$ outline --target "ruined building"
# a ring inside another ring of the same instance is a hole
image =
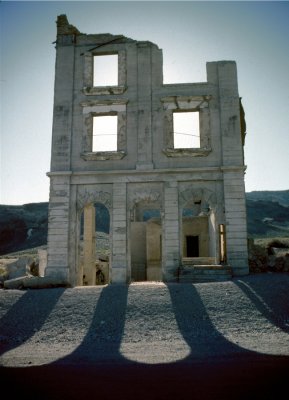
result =
[[[121,35],[80,33],[77,28],[69,24],[65,15],[60,15],[57,20],[56,58],[53,127],[50,181],[48,256],[46,275],[73,285],[93,285],[99,283],[128,283],[134,281],[190,281],[222,279],[248,274],[247,235],[244,181],[244,115],[238,92],[236,65],[234,61],[207,62],[207,83],[163,84],[162,51],[153,43],[146,41],[136,41]],[[99,260],[96,237],[99,214],[98,209],[105,212],[109,228],[108,237],[107,260]],[[107,67],[101,65],[115,66],[114,76],[106,76]],[[97,279],[103,263],[102,280]]]

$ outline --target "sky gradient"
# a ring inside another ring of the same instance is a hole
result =
[[[257,190],[285,190],[289,188],[289,2],[250,1],[246,2],[227,1],[223,2],[193,1],[114,1],[61,1],[55,2],[45,1],[5,1],[0,3],[1,27],[1,100],[0,204],[22,204],[49,201],[49,179],[46,175],[50,168],[55,55],[56,21],[58,15],[66,14],[70,23],[76,26],[82,33],[102,33],[121,34],[136,40],[148,40],[155,43],[163,50],[164,70],[164,83],[185,83],[206,81],[206,61],[234,60],[237,64],[239,92],[245,111],[247,130],[245,145],[245,163],[247,167],[245,178],[246,192]]]

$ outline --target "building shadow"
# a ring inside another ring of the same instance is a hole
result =
[[[289,274],[283,273],[281,275],[272,273],[270,277],[270,286],[274,287],[275,282],[278,282],[279,292],[272,296],[272,292],[268,286],[268,279],[266,279],[266,274],[260,275],[258,280],[254,280],[254,276],[250,276],[242,278],[235,279],[234,282],[244,293],[250,300],[261,314],[269,321],[284,332],[289,333],[289,293],[288,289],[289,285]],[[288,343],[288,349],[289,347],[289,341]]]
[[[108,285],[102,289],[96,305],[91,323],[87,332],[79,346],[72,352],[66,356],[55,361],[55,364],[69,365],[90,364],[117,363],[118,361],[125,362],[125,360],[122,356],[119,351],[124,329],[127,304],[128,289],[128,285]]]
[[[42,326],[55,306],[65,289],[63,288],[52,288],[48,289],[40,289],[27,290],[20,298],[7,312],[0,320],[0,335],[1,339],[0,344],[0,355],[19,346],[24,343],[36,333]]]
[[[96,305],[92,321],[82,341],[74,351],[52,363],[36,367],[24,368],[1,368],[1,375],[10,389],[11,396],[19,394],[19,389],[22,396],[28,394],[32,399],[51,400],[69,400],[89,398],[137,400],[144,399],[154,400],[211,399],[243,400],[247,398],[262,399],[279,399],[279,393],[287,389],[288,357],[266,355],[245,349],[227,340],[215,327],[210,319],[207,309],[193,284],[166,284],[171,300],[171,305],[181,336],[190,348],[189,354],[184,358],[175,362],[152,365],[126,359],[121,352],[121,344],[124,333],[128,301],[129,285],[111,285],[103,288]],[[13,318],[17,317],[18,313],[27,302],[34,299],[24,299],[14,306]],[[56,302],[56,295],[61,296],[60,292],[55,292],[51,297],[51,309]],[[43,316],[38,312],[39,328],[47,316]],[[147,353],[149,344],[144,344],[142,351]]]
[[[198,292],[193,284],[168,284],[167,287],[169,291],[176,321],[180,331],[184,339],[191,349],[190,354],[183,362],[192,361],[195,359],[213,362],[225,357],[247,357],[251,352],[227,340],[216,328],[213,324],[206,308]],[[185,305],[192,305],[189,307],[183,305]]]

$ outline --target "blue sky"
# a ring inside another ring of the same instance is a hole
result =
[[[122,34],[137,40],[148,40],[157,44],[163,51],[165,83],[197,82],[206,80],[206,61],[233,60],[237,61],[239,92],[246,112],[247,133],[245,147],[245,161],[247,168],[245,179],[246,191],[261,190],[284,190],[289,188],[289,1],[250,1],[246,2],[228,1],[221,2],[217,1],[126,1],[56,1],[2,1],[0,5],[1,21],[1,103],[0,204],[20,204],[49,201],[49,179],[46,175],[50,168],[55,53],[56,23],[57,15],[65,13],[70,23],[76,26],[83,33],[103,33]]]

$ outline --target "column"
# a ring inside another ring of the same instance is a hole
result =
[[[95,224],[95,208],[93,204],[85,205],[84,212],[84,224],[83,257],[83,285],[95,285],[96,281],[96,269],[95,265],[96,255],[96,247]]]
[[[179,239],[179,223],[178,200],[178,182],[166,182],[165,185],[165,192],[164,203],[165,207],[164,224],[164,255],[163,259],[164,267],[163,275],[164,281],[172,281],[176,280],[177,269],[179,268],[180,264]]]
[[[127,225],[126,202],[126,183],[114,183],[113,188],[113,197],[112,220],[112,246],[111,269],[111,283],[127,283]]]
[[[243,171],[234,170],[226,170],[224,173],[224,193],[225,209],[226,231],[227,261],[232,268],[233,274],[234,276],[245,275],[249,273],[248,260],[247,237],[247,226],[246,207]]]
[[[69,218],[70,177],[70,173],[64,174],[49,174],[51,180],[50,183],[50,194],[48,216],[48,235],[47,266],[45,270],[45,276],[51,276],[55,277],[55,282],[58,283],[65,281],[69,284],[70,275],[68,258],[69,250],[69,231],[70,227]]]
[[[137,160],[137,169],[153,169],[152,158],[152,94],[151,96],[152,88],[151,52],[151,45],[147,42],[138,42],[137,65],[138,73],[137,78],[137,92],[138,96],[137,100],[138,104],[138,128],[137,133],[138,137]]]

